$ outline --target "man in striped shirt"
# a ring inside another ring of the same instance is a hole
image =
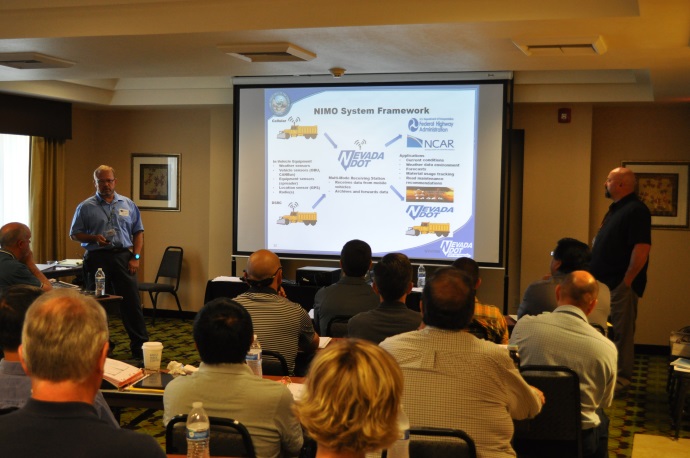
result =
[[[263,349],[280,352],[287,361],[289,371],[298,375],[303,375],[300,367],[295,368],[295,361],[300,350],[307,358],[315,352],[319,343],[319,336],[315,331],[311,320],[306,311],[298,304],[294,303],[287,299],[281,286],[282,282],[282,267],[278,256],[267,250],[258,250],[249,257],[245,274],[245,280],[250,286],[250,290],[234,299],[246,308],[251,315],[255,333]]]

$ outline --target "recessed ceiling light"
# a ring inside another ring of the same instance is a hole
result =
[[[601,35],[596,37],[562,38],[524,38],[512,41],[526,56],[567,56],[600,55],[608,51]]]
[[[0,53],[0,65],[22,70],[29,69],[40,69],[63,68],[67,68],[74,65],[76,63],[38,53],[30,52],[22,52],[18,53]]]
[[[309,61],[316,58],[316,54],[290,43],[261,43],[259,44],[251,44],[217,45],[218,49],[229,55],[243,60],[247,62],[278,62],[301,61]]]

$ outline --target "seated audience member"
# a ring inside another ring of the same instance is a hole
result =
[[[285,357],[290,373],[295,372],[302,376],[304,369],[295,370],[295,366],[298,350],[309,356],[313,355],[319,345],[319,335],[315,332],[311,319],[305,310],[298,304],[292,302],[285,297],[281,286],[282,282],[282,268],[278,256],[267,250],[258,250],[249,257],[244,280],[251,286],[249,290],[234,299],[238,303],[245,307],[251,316],[255,332],[263,349],[279,352]]]
[[[0,345],[4,350],[4,359],[0,360],[0,409],[16,407],[22,407],[31,396],[31,380],[24,371],[19,360],[18,348],[21,343],[22,329],[26,312],[30,305],[44,292],[39,288],[26,285],[15,285],[5,289],[0,295]],[[108,422],[115,428],[120,428],[103,396],[99,391],[95,396],[93,404],[100,418]]]
[[[365,276],[372,266],[371,253],[371,248],[366,242],[359,240],[351,240],[344,245],[341,251],[340,264],[343,275],[337,283],[317,290],[314,300],[314,318],[319,327],[318,331],[323,335],[325,335],[329,321],[336,316],[353,316],[359,313],[373,309],[379,304],[379,297],[365,280]]]
[[[518,346],[522,365],[560,365],[569,367],[577,373],[580,381],[582,420],[583,457],[604,458],[608,457],[608,420],[603,409],[610,406],[613,399],[616,379],[617,363],[617,350],[613,343],[587,323],[586,317],[596,307],[598,286],[596,280],[586,271],[576,271],[566,275],[556,287],[557,307],[552,313],[535,316],[526,316],[517,322],[509,342]]]
[[[400,253],[388,253],[374,266],[374,291],[379,294],[381,302],[377,308],[369,311],[360,313],[349,320],[348,327],[348,333],[349,337],[366,339],[377,344],[386,338],[390,336],[417,329],[422,321],[420,313],[407,308],[405,301],[413,286],[412,279],[412,266],[407,256]]]
[[[17,222],[12,222],[0,227],[0,291],[9,286],[19,284],[29,285],[38,287],[45,291],[53,289],[51,283],[39,269],[33,259],[33,253],[30,246],[31,232],[28,226]]]
[[[550,275],[541,280],[531,283],[525,291],[517,313],[519,319],[526,315],[538,315],[544,312],[550,312],[556,309],[557,305],[555,291],[556,285],[568,274],[577,270],[588,270],[592,252],[587,244],[572,238],[562,238],[557,242],[557,246],[552,253],[552,257],[550,265]],[[610,312],[610,289],[604,284],[598,281],[599,291],[598,301],[595,308],[588,317],[588,322],[605,334],[607,330],[607,322]]]
[[[511,443],[513,432],[513,419],[531,418],[539,413],[544,402],[542,393],[526,383],[516,368],[506,349],[465,332],[471,321],[474,309],[474,285],[471,278],[455,267],[438,268],[427,280],[422,296],[423,329],[387,338],[379,345],[393,355],[401,368],[406,382],[402,403],[412,425],[431,427],[462,429],[472,437],[476,444],[478,457],[506,458],[515,456]]]
[[[245,362],[245,358],[253,339],[252,318],[242,306],[228,298],[218,298],[206,304],[198,313],[193,324],[194,340],[202,361],[198,371],[190,376],[177,377],[167,385],[164,394],[164,425],[177,415],[190,413],[194,401],[202,401],[208,416],[231,418],[240,421],[250,433],[258,457],[298,456],[303,442],[301,428],[292,412],[293,396],[284,384],[255,376]]]
[[[56,290],[42,295],[30,306],[26,314],[19,351],[20,362],[31,379],[32,389],[31,397],[21,409],[0,416],[0,449],[5,457],[90,457],[111,458],[134,457],[165,457],[163,450],[153,437],[117,428],[99,418],[93,403],[103,378],[103,370],[108,348],[108,329],[105,311],[94,299],[72,290]]]
[[[475,295],[475,303],[474,314],[468,330],[472,333],[480,337],[498,344],[508,344],[509,338],[508,327],[502,312],[496,306],[487,304],[482,304]],[[466,273],[473,280],[475,292],[479,289],[482,280],[479,275],[479,266],[472,258],[466,257],[455,260],[452,265]]]
[[[317,458],[364,458],[365,453],[386,448],[396,440],[399,433],[397,423],[403,386],[403,378],[399,367],[390,355],[370,342],[354,339],[347,339],[340,342],[332,343],[318,354],[311,366],[303,396],[296,403],[294,410],[306,433],[317,442]]]

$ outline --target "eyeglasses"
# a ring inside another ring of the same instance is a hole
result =
[[[114,183],[116,179],[99,179],[95,181],[99,184],[110,184]]]

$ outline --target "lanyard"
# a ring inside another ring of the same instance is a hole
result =
[[[114,207],[114,203],[107,204],[110,206],[110,213],[109,215],[103,207],[103,206],[102,202],[99,206],[107,218],[108,220],[108,225],[112,227],[112,220],[114,213],[115,208]]]

